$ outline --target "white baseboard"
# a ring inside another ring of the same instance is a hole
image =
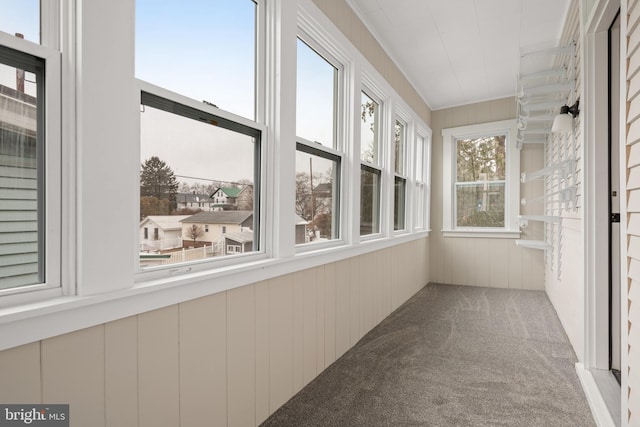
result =
[[[604,399],[599,389],[591,372],[585,368],[582,363],[576,363],[575,366],[578,376],[596,424],[601,427],[617,427],[608,409]]]

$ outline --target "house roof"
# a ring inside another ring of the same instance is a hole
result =
[[[240,232],[227,232],[224,236],[225,240],[229,239],[235,242],[242,243],[242,244],[247,243],[253,242],[253,232],[249,231],[244,231]]]
[[[232,187],[219,187],[212,195],[212,196],[216,194],[219,190],[220,191],[224,192],[227,197],[237,197],[243,189],[244,188]]]
[[[331,192],[333,189],[333,184],[331,183],[320,183],[322,184],[318,184],[314,189],[314,192]]]
[[[185,218],[180,222],[187,223],[221,224],[241,224],[243,223],[253,216],[253,211],[241,210],[234,210],[230,211],[221,211],[201,212]]]
[[[188,215],[162,215],[158,216],[148,216],[143,219],[140,224],[141,228],[145,223],[151,223],[157,225],[160,229],[164,230],[181,229],[181,221],[190,216]]]

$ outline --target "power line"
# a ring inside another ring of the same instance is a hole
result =
[[[180,178],[192,179],[196,180],[209,181],[213,183],[222,183],[235,185],[242,186],[253,186],[253,183],[243,183],[230,181],[213,179],[197,177],[181,175],[180,175],[173,175]]]

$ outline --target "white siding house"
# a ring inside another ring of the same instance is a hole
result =
[[[14,90],[0,84],[0,150],[0,203],[5,211],[0,219],[0,289],[4,288],[9,280],[23,284],[37,283],[42,273],[39,267],[39,253],[42,249],[39,245],[37,224],[38,210],[38,197],[37,178],[38,172],[36,144],[36,118],[37,110],[35,97]]]
[[[213,200],[215,210],[229,210],[238,209],[238,198],[242,191],[243,192],[244,188],[234,187],[221,187],[216,189],[211,196],[212,202]]]
[[[253,223],[253,211],[227,211],[221,210],[210,212],[201,212],[185,218],[181,220],[181,231],[184,241],[184,246],[197,247],[205,245],[213,248],[215,254],[226,254],[225,238],[227,233],[248,233],[252,235]],[[241,240],[247,242],[253,242],[253,237],[248,241],[245,235]],[[244,246],[243,249],[238,251],[238,253],[245,253]]]
[[[149,216],[143,219],[140,224],[140,248],[141,252],[149,252],[162,251],[182,247],[182,226],[181,221],[188,217],[188,215],[167,215],[165,216]]]
[[[186,209],[195,210],[210,211],[214,210],[214,201],[210,196],[206,194],[184,193],[178,193],[176,196],[176,200],[177,210]]]

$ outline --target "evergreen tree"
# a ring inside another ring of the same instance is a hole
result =
[[[156,156],[152,156],[141,165],[140,180],[140,193],[141,197],[155,197],[158,201],[167,200],[171,211],[175,210],[177,206],[176,201],[176,196],[178,191],[179,185],[172,169],[163,161]],[[169,212],[158,212],[157,214],[166,214]]]

